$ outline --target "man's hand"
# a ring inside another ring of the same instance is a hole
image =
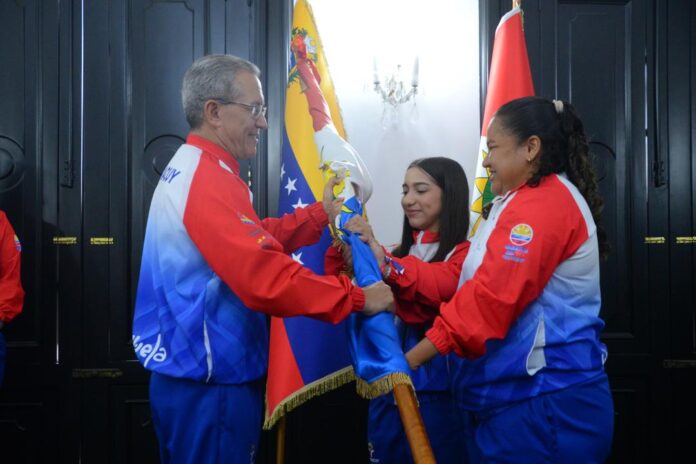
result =
[[[390,287],[382,282],[377,282],[373,284],[362,288],[365,296],[365,305],[362,312],[367,315],[370,316],[386,310],[393,312],[394,310],[394,298]]]
[[[343,180],[335,176],[328,180],[324,188],[322,202],[323,207],[329,219],[329,224],[335,227],[335,220],[338,215],[340,215],[341,209],[344,199],[342,198],[334,198],[333,188]]]
[[[341,251],[346,268],[351,269],[353,269],[352,253],[352,249],[350,245],[346,244],[343,244]]]

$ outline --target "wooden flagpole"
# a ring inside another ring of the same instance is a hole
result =
[[[276,458],[276,464],[284,464],[285,452],[286,423],[286,416],[282,416],[278,421],[276,431],[277,435]]]
[[[413,459],[415,464],[435,464],[436,462],[419,409],[413,390],[409,385],[402,384],[398,384],[393,386],[393,392],[404,428],[411,450]]]

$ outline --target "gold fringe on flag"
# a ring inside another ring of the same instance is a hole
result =
[[[409,385],[415,393],[415,390],[409,375],[405,373],[393,373],[381,378],[370,384],[364,380],[359,378],[356,379],[356,385],[357,393],[362,397],[366,399],[373,399],[391,392],[396,384]]]
[[[266,398],[266,418],[264,422],[263,429],[268,430],[272,429],[276,422],[287,413],[298,407],[304,403],[315,397],[336,389],[356,379],[352,365],[326,376],[313,382],[300,389],[280,402],[272,413],[268,415],[268,402]]]

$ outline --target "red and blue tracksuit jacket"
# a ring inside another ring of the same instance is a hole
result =
[[[522,186],[495,200],[488,219],[482,223],[473,238],[461,271],[459,288],[453,298],[440,306],[440,314],[426,335],[443,355],[452,352],[467,359],[458,365],[453,377],[455,395],[460,406],[471,411],[497,407],[585,382],[602,374],[607,351],[599,336],[604,324],[599,315],[601,300],[599,281],[599,258],[596,227],[587,203],[574,185],[563,174],[545,176],[536,187]],[[417,288],[422,279],[438,279],[450,285],[453,267],[444,263],[437,267],[399,260],[404,272],[390,274],[390,280],[408,279]]]
[[[138,359],[147,369],[169,376],[211,383],[232,384],[252,381],[265,375],[268,358],[268,335],[265,314],[283,317],[299,314],[330,322],[337,322],[364,306],[364,294],[344,276],[319,276],[306,269],[285,254],[318,240],[328,220],[320,202],[279,219],[260,220],[253,210],[250,191],[239,175],[239,164],[223,148],[192,133],[174,156],[162,174],[152,200],[145,237],[133,325],[133,344]]]

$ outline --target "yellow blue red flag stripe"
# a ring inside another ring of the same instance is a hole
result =
[[[338,387],[352,380],[354,376],[347,344],[345,323],[333,325],[302,317],[284,319],[272,318],[267,388],[265,428],[271,428],[276,420],[295,407],[312,397]],[[301,92],[300,82],[293,59],[289,70],[286,97],[285,129],[282,147],[281,180],[279,195],[279,214],[287,213],[315,202],[320,197],[324,183],[320,169],[320,157],[314,141],[314,130],[306,98]],[[330,109],[332,121],[340,135],[345,138],[345,132],[335,92],[310,6],[305,0],[298,0],[294,8],[291,40],[304,40],[321,77],[321,89]],[[319,244],[294,251],[292,257],[317,273],[323,273],[324,254],[332,239],[327,228]]]

